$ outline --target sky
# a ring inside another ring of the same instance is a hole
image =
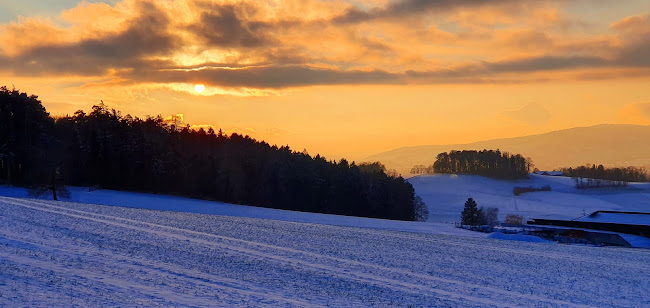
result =
[[[200,127],[213,126],[291,148],[336,159],[343,157],[359,160],[373,154],[403,146],[465,143],[489,139],[521,136],[574,127],[610,123],[650,125],[650,0],[281,0],[249,1],[206,0],[20,1],[0,0],[0,83],[38,96],[51,115],[65,115],[101,103],[135,116],[182,114],[185,122]]]

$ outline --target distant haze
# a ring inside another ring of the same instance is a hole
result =
[[[518,153],[533,159],[536,168],[547,170],[587,164],[602,164],[608,166],[650,166],[650,126],[630,125],[611,125],[607,124],[588,127],[581,127],[522,137],[490,140],[466,144],[438,145],[431,145],[404,147],[367,157],[367,161],[379,161],[383,163],[390,169],[394,169],[403,174],[408,174],[411,168],[416,164],[430,165],[434,162],[437,154],[454,150],[468,150],[497,149],[513,153]]]

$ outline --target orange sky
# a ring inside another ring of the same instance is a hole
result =
[[[186,122],[197,125],[211,125],[302,150],[337,158],[343,156],[359,159],[377,152],[408,145],[458,143],[545,132],[569,127],[611,123],[650,124],[650,1],[568,0],[400,0],[330,1],[308,0],[228,1],[185,0],[173,1],[62,1],[58,2],[29,0],[0,5],[0,83],[39,95],[52,115],[70,114],[103,101],[109,106],[137,116],[183,114]],[[195,92],[195,84],[205,84],[204,92]]]

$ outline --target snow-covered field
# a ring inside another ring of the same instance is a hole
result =
[[[28,199],[24,189],[0,185],[0,217],[0,306],[256,306],[612,306],[631,307],[650,306],[650,250],[561,245],[526,235],[484,234],[455,228],[452,223],[458,221],[465,199],[472,197],[482,206],[500,208],[501,219],[508,214],[519,214],[529,218],[574,218],[600,210],[650,211],[650,184],[633,184],[631,188],[591,191],[576,191],[570,178],[531,175],[531,179],[520,181],[501,181],[475,176],[434,175],[408,179],[428,205],[431,213],[430,222],[420,223],[286,211],[150,194],[71,188],[72,202]],[[550,185],[553,191],[529,193],[516,197],[511,193],[514,186],[539,186]]]
[[[326,224],[331,225],[357,227],[426,233],[463,235],[467,236],[484,237],[488,235],[455,228],[453,224],[432,222],[422,223],[367,218],[292,211],[233,204],[171,196],[108,190],[91,190],[81,187],[69,187],[71,197],[69,201],[84,203],[147,209],[218,215],[279,220],[283,221]],[[26,189],[18,187],[0,186],[0,196],[20,198],[31,198]],[[53,197],[45,195],[44,199]]]
[[[443,234],[429,234],[250,218],[11,198],[1,197],[0,202],[0,306],[243,306],[514,306],[607,306],[638,307],[650,305],[650,250],[639,250],[521,242]]]
[[[423,175],[410,178],[409,181],[428,206],[430,211],[430,222],[458,222],[465,202],[469,197],[473,198],[479,206],[499,208],[501,222],[507,214],[523,215],[526,219],[535,218],[560,219],[575,219],[598,210],[635,211],[650,212],[650,183],[631,183],[629,188],[586,190],[579,190],[575,188],[575,184],[571,178],[563,177],[545,176],[532,174],[529,179],[514,181],[497,180],[479,176],[443,174],[439,175]],[[516,186],[540,188],[545,185],[551,186],[552,191],[526,193],[519,196],[514,196],[513,190]]]

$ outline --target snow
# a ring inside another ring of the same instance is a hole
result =
[[[79,203],[0,197],[0,306],[187,306],[198,307],[221,306],[287,307],[338,306],[433,306],[458,307],[527,306],[570,307],[601,306],[639,307],[650,305],[650,250],[640,250],[508,241],[448,234],[421,233],[266,219],[95,205]],[[317,219],[307,213],[295,213],[294,219]],[[390,221],[372,220],[377,224],[390,225]],[[148,207],[156,207],[155,203],[142,199]],[[196,204],[194,209],[204,210]]]
[[[650,212],[650,183],[631,183],[629,188],[593,189],[581,190],[575,189],[575,184],[571,178],[555,176],[546,176],[531,174],[529,179],[513,181],[499,180],[479,176],[439,174],[440,175],[421,175],[409,179],[415,190],[429,207],[431,222],[448,223],[458,222],[466,200],[471,197],[477,202],[478,206],[499,208],[499,218],[503,221],[506,215],[511,214],[523,215],[527,220],[533,218],[548,219],[575,219],[592,213],[599,210]],[[517,186],[526,187],[530,186],[539,188],[550,184],[552,191],[547,191],[526,193],[515,197],[512,190]]]
[[[273,209],[241,205],[171,196],[108,190],[94,190],[90,191],[86,188],[78,187],[69,187],[71,196],[68,201],[93,204],[118,206],[156,210],[177,211],[181,212],[267,219],[296,222],[327,224],[330,225],[368,228],[425,233],[460,235],[479,237],[486,237],[486,234],[474,232],[457,228],[452,224],[435,222],[416,223],[412,222],[369,218],[324,214]],[[29,198],[28,192],[24,188],[4,186],[0,186],[0,196],[23,198]]]
[[[577,219],[580,221],[590,222],[609,223],[627,224],[636,225],[643,225],[650,226],[650,208],[647,214],[620,213],[598,213],[594,215],[590,215]]]
[[[507,234],[498,232],[494,232],[489,235],[488,238],[493,239],[506,240],[521,241],[525,242],[544,243],[550,243],[550,241],[542,239],[542,238],[536,236],[520,234]]]
[[[600,210],[650,212],[650,184],[634,183],[627,189],[577,190],[571,178],[534,175],[521,181],[504,181],[469,175],[427,175],[408,179],[431,210],[429,222],[410,222],[288,211],[169,196],[71,187],[71,203],[29,199],[23,188],[0,186],[0,207],[0,306],[260,306],[529,306],[649,306],[650,250],[560,245],[530,235],[474,232],[454,227],[466,199],[472,197],[483,207],[499,207],[501,221],[508,214],[518,214],[528,218],[572,219]],[[550,184],[552,191],[513,195],[514,186],[539,187]],[[633,247],[650,248],[650,238],[621,234]]]
[[[617,233],[625,240],[634,248],[650,248],[650,238],[643,237],[635,235],[625,234],[621,233]]]

